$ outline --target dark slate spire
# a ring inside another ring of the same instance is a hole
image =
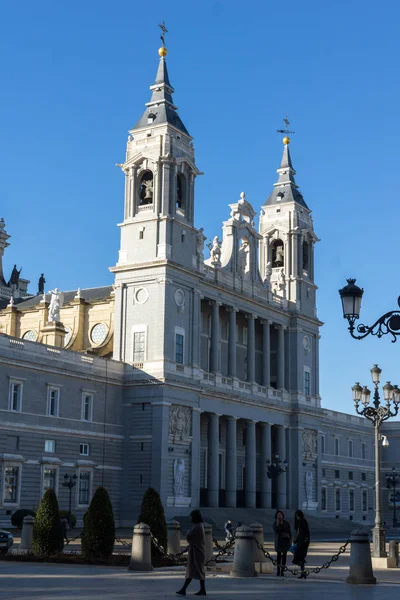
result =
[[[296,173],[292,163],[289,148],[290,139],[286,136],[283,140],[284,146],[283,154],[280,166],[277,170],[278,176],[279,174],[278,182],[274,184],[274,189],[264,205],[269,205],[280,204],[284,202],[296,202],[305,208],[308,209],[303,197],[296,184],[294,177]]]
[[[174,105],[172,95],[174,91],[169,79],[165,55],[167,54],[167,48],[163,47],[159,49],[160,60],[154,84],[149,87],[152,92],[152,96],[150,102],[146,103],[147,108],[141,118],[134,127],[133,130],[164,123],[169,123],[187,135],[189,134],[177,112],[177,107]]]

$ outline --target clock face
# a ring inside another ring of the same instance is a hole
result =
[[[103,323],[98,323],[92,328],[90,336],[91,341],[96,345],[101,345],[105,340],[107,336],[108,332],[108,326]]]
[[[32,330],[28,330],[28,331],[24,333],[23,338],[24,340],[35,342],[37,339],[37,334],[36,332]]]

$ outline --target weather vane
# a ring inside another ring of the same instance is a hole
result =
[[[161,30],[161,34],[160,38],[164,47],[166,46],[165,41],[165,37],[164,37],[167,32],[168,34],[168,31],[165,26],[165,22],[163,21],[159,26]]]
[[[285,129],[275,130],[279,133],[289,135],[287,134],[292,134],[296,133],[294,131],[290,131],[288,128],[290,124],[290,122],[287,116],[283,119],[286,127]]]

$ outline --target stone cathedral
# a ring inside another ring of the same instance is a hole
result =
[[[157,73],[144,112],[129,133],[124,163],[119,164],[125,183],[120,245],[113,286],[64,292],[58,313],[51,312],[56,290],[46,294],[40,279],[38,293],[28,293],[28,280],[21,280],[16,266],[8,283],[4,277],[2,261],[9,240],[4,221],[0,222],[0,368],[1,385],[0,462],[0,520],[6,524],[16,508],[36,508],[45,489],[55,488],[62,509],[67,506],[68,492],[61,484],[66,473],[78,475],[72,508],[81,521],[96,486],[103,484],[109,489],[118,524],[135,524],[142,495],[150,485],[159,491],[168,517],[188,514],[193,507],[227,508],[294,509],[370,522],[373,515],[374,462],[372,429],[363,418],[322,408],[319,390],[319,327],[314,276],[314,252],[317,239],[309,206],[297,186],[290,150],[290,139],[285,136],[275,184],[265,191],[266,201],[247,197],[243,191],[226,203],[226,219],[206,250],[203,230],[194,224],[195,182],[199,173],[192,138],[177,111],[167,67],[165,46],[161,48]],[[393,423],[384,426],[393,441],[382,468],[389,471],[399,447],[400,427]],[[390,497],[384,498],[385,512],[390,513]]]

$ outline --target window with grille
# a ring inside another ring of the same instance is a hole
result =
[[[306,370],[304,372],[304,393],[306,396],[310,396],[310,372]]]
[[[145,360],[145,353],[146,333],[143,331],[139,332],[134,332],[134,340],[133,363],[143,363]]]
[[[349,491],[349,510],[350,512],[354,512],[354,491],[355,490],[351,489]]]
[[[4,473],[4,503],[17,503],[18,495],[18,489],[19,467],[11,466],[6,466]]]
[[[80,455],[85,456],[89,456],[89,449],[90,451],[89,444],[87,443],[81,443],[80,446]]]
[[[362,510],[363,512],[367,512],[367,503],[368,499],[367,490],[363,490],[362,495]]]
[[[353,480],[353,473],[354,472],[350,471],[348,473],[348,478],[349,480]]]
[[[340,511],[341,509],[341,492],[340,488],[336,488],[335,493],[335,509],[336,511]]]
[[[19,412],[21,411],[22,397],[22,383],[13,381],[10,384],[10,401],[9,405],[11,411]]]
[[[340,472],[339,470],[335,470],[335,479],[340,479]]]
[[[321,510],[325,511],[326,509],[327,511],[327,490],[326,488],[322,488],[321,491]]]
[[[84,393],[82,397],[82,408],[81,419],[84,421],[92,421],[93,398],[93,395]]]
[[[80,471],[79,478],[79,487],[78,491],[79,495],[79,505],[89,505],[90,481],[91,475],[90,471]]]
[[[59,389],[57,388],[50,387],[48,393],[48,403],[47,412],[48,416],[52,416],[56,417],[58,416],[59,408]]]
[[[365,482],[366,480],[366,474],[367,473],[363,472],[361,474],[361,480]]]
[[[56,469],[49,468],[45,468],[43,474],[43,492],[47,491],[49,489],[55,489],[56,485]]]
[[[184,337],[182,334],[176,333],[175,338],[175,362],[179,364],[183,364],[184,362]]]

